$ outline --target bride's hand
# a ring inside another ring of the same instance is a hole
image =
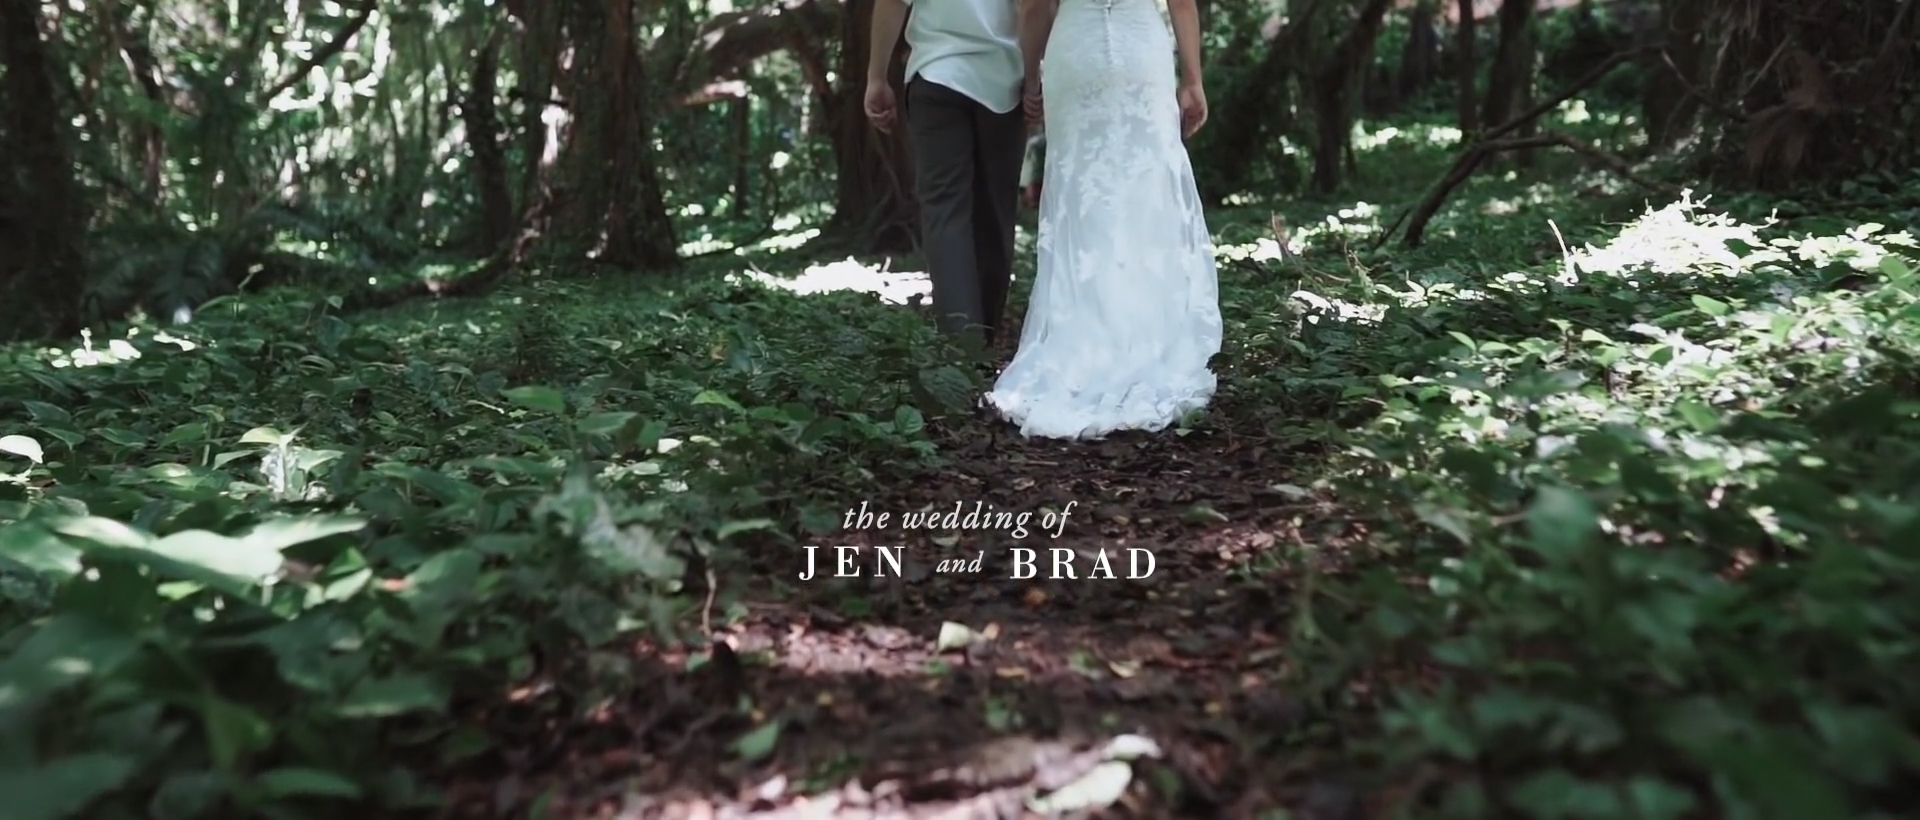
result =
[[[1027,122],[1031,125],[1041,124],[1044,120],[1044,102],[1041,89],[1041,83],[1036,80],[1032,80],[1023,84],[1022,104]]]
[[[1207,119],[1208,107],[1203,87],[1196,83],[1181,86],[1176,95],[1180,112],[1183,138],[1189,138],[1200,129]]]

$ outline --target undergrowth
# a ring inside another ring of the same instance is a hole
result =
[[[446,716],[530,680],[541,680],[569,710],[590,711],[620,684],[594,651],[637,629],[673,636],[715,573],[730,570],[729,541],[834,526],[842,494],[882,479],[870,465],[928,463],[927,417],[963,404],[973,377],[939,360],[943,348],[917,318],[853,293],[784,299],[710,276],[680,284],[633,288],[538,282],[483,304],[342,319],[322,299],[289,294],[206,305],[189,332],[147,331],[70,351],[10,350],[0,376],[7,402],[0,507],[5,661],[0,666],[1,779],[19,817],[191,817],[222,809],[282,816],[335,816],[358,800],[395,809],[431,803],[431,790],[395,758],[449,765],[490,750],[487,733]]]
[[[1547,184],[1497,175],[1467,185],[1421,249],[1374,248],[1370,237],[1418,192],[1382,187],[1369,202],[1284,202],[1292,255],[1277,249],[1266,210],[1215,214],[1229,334],[1221,397],[1206,424],[1327,446],[1322,487],[1374,533],[1364,551],[1290,555],[1295,631],[1284,685],[1311,695],[1345,765],[1374,772],[1406,816],[1470,818],[1889,818],[1911,811],[1920,764],[1920,598],[1914,357],[1920,353],[1914,239],[1874,215],[1912,212],[1920,179],[1869,180],[1841,213],[1806,199],[1792,221],[1759,225],[1768,201],[1648,203],[1605,179],[1570,173]],[[678,637],[740,560],[736,546],[827,530],[845,497],[938,466],[928,427],[963,412],[977,384],[917,314],[850,292],[800,295],[707,271],[647,284],[533,276],[489,300],[341,317],[325,295],[283,291],[203,305],[190,325],[52,350],[9,348],[0,362],[0,739],[0,787],[13,818],[255,816],[326,817],[431,806],[433,772],[491,752],[498,739],[464,715],[536,679],[568,710],[588,713],[622,685],[618,638],[642,632]],[[1445,161],[1445,138],[1411,126],[1373,150],[1402,152],[1417,184]]]
[[[1743,221],[1693,199],[1653,207],[1609,237],[1503,273],[1417,263],[1316,292],[1295,293],[1304,315],[1245,316],[1244,333],[1292,341],[1266,347],[1272,399],[1344,385],[1343,402],[1373,417],[1339,440],[1344,451],[1327,483],[1374,529],[1369,549],[1328,570],[1322,556],[1296,555],[1296,571],[1325,574],[1295,614],[1294,684],[1317,695],[1346,752],[1383,772],[1408,816],[1468,818],[1844,818],[1909,816],[1920,797],[1920,556],[1916,434],[1920,434],[1920,308],[1914,235],[1874,221],[1920,200],[1919,178],[1865,208],[1778,224]]]

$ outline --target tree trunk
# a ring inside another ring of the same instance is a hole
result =
[[[1352,128],[1352,103],[1356,86],[1355,80],[1364,69],[1393,0],[1370,0],[1330,55],[1326,67],[1315,77],[1309,92],[1315,119],[1315,137],[1312,186],[1317,193],[1330,194],[1337,190],[1342,182],[1343,158],[1349,146]]]
[[[496,104],[499,38],[497,33],[484,44],[477,57],[471,80],[469,93],[461,109],[465,133],[474,157],[473,172],[481,208],[476,245],[482,255],[490,255],[511,238],[517,222],[508,176],[507,160],[501,145]]]
[[[141,194],[150,201],[159,202],[163,194],[165,153],[165,143],[159,120],[169,108],[153,54],[127,27],[131,10],[112,2],[100,5],[97,18],[128,75],[139,88],[152,110],[138,118],[134,138],[141,163],[139,177],[142,187]]]
[[[1534,105],[1539,62],[1538,45],[1538,26],[1527,26],[1522,30],[1519,63],[1521,67],[1515,89],[1515,98],[1510,117],[1521,112],[1531,110]],[[1534,149],[1522,148],[1511,152],[1516,165],[1523,168],[1533,168],[1538,154]],[[1518,131],[1518,139],[1531,139],[1539,134],[1539,117],[1526,122]]]
[[[1532,61],[1526,34],[1534,16],[1536,0],[1503,0],[1497,13],[1499,37],[1493,61],[1489,68],[1487,91],[1479,119],[1485,126],[1492,127],[1505,122],[1517,112],[1522,90],[1531,80]]]
[[[753,101],[750,82],[751,68],[743,69],[742,82],[746,89],[745,93],[730,102],[728,112],[734,144],[733,171],[730,217],[743,218],[750,214],[752,209],[752,182],[754,178],[751,166],[756,155],[752,138],[752,111]]]
[[[1643,119],[1649,146],[1657,150],[1673,145],[1690,130],[1699,111],[1699,104],[1687,86],[1700,87],[1706,52],[1702,38],[1705,21],[1705,4],[1697,0],[1661,0],[1659,7],[1659,25],[1653,36],[1665,41],[1664,49],[1651,54],[1644,68],[1645,83],[1642,94]]]
[[[1258,64],[1230,87],[1216,110],[1235,112],[1235,116],[1216,118],[1216,124],[1201,132],[1194,155],[1199,186],[1205,199],[1216,203],[1248,186],[1255,160],[1263,155],[1262,139],[1276,128],[1285,126],[1292,107],[1289,96],[1291,76],[1295,68],[1294,56],[1304,32],[1310,30],[1314,16],[1329,4],[1323,0],[1306,0],[1299,12],[1274,34]]]
[[[1457,0],[1457,7],[1455,71],[1457,87],[1458,125],[1463,134],[1463,142],[1471,142],[1475,133],[1479,130],[1477,80],[1477,37],[1476,0]]]
[[[516,91],[522,106],[519,118],[523,167],[519,188],[522,217],[538,212],[544,216],[541,221],[518,226],[523,235],[515,239],[516,243],[527,244],[545,231],[552,209],[554,174],[560,143],[559,124],[549,121],[549,113],[560,115],[555,120],[564,120],[565,110],[556,106],[556,80],[560,76],[561,56],[565,51],[563,4],[556,2],[526,3],[509,1],[506,6],[523,28],[517,63],[518,87]]]
[[[669,269],[678,265],[676,236],[664,200],[656,168],[646,78],[637,43],[636,0],[570,0],[567,38],[573,47],[573,62],[567,73],[568,101],[572,114],[560,163],[565,190],[558,200],[554,221],[555,239],[589,248],[589,257],[612,266],[642,270]]]
[[[1400,71],[1395,84],[1395,108],[1403,105],[1423,91],[1432,83],[1438,73],[1438,62],[1440,45],[1435,0],[1420,0],[1410,14],[1408,37],[1403,46],[1400,58]]]
[[[75,177],[65,119],[56,103],[54,57],[41,38],[41,3],[37,0],[0,0],[0,68],[5,70],[0,85],[0,158],[0,232],[0,316],[0,342],[68,337],[81,328],[78,296],[85,278],[82,242],[87,220],[86,205]]]
[[[835,213],[823,233],[851,241],[857,253],[909,252],[917,245],[918,209],[913,195],[911,163],[904,117],[888,135],[876,131],[865,118],[863,106],[873,0],[850,0],[842,17],[842,46],[837,64],[838,86],[826,112],[837,172]],[[905,101],[903,49],[896,52],[889,78],[900,100]]]

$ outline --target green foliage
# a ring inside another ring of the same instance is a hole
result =
[[[639,630],[674,638],[710,568],[730,566],[741,538],[772,545],[809,523],[829,527],[846,492],[882,479],[863,465],[930,460],[926,426],[939,394],[967,390],[969,377],[931,357],[945,352],[915,316],[856,295],[802,299],[712,280],[693,287],[607,294],[543,283],[487,306],[353,323],[300,294],[234,303],[196,322],[194,338],[147,331],[52,358],[17,350],[0,369],[0,646],[1,777],[13,818],[61,817],[338,816],[351,803],[401,810],[433,799],[413,773],[487,753],[494,740],[487,725],[453,717],[502,699],[512,684],[542,684],[560,708],[585,710],[621,684],[621,667],[595,651]]]
[[[1246,317],[1248,336],[1290,340],[1265,367],[1290,371],[1261,396],[1320,394],[1328,408],[1368,406],[1375,419],[1340,440],[1345,476],[1333,485],[1367,516],[1374,543],[1313,582],[1295,614],[1297,684],[1322,694],[1352,753],[1375,758],[1416,785],[1409,807],[1419,816],[1470,818],[1891,817],[1912,804],[1920,759],[1920,545],[1914,476],[1920,465],[1920,385],[1913,377],[1920,336],[1914,236],[1836,216],[1759,227],[1683,202],[1648,212],[1601,245],[1571,249],[1550,263],[1488,276],[1453,263],[1421,270],[1420,261],[1463,258],[1471,238],[1426,247],[1391,284],[1381,274],[1295,297],[1295,310]],[[1358,683],[1378,697],[1353,699]]]
[[[115,322],[135,312],[177,324],[187,322],[202,305],[250,286],[292,283],[350,289],[381,267],[408,263],[420,254],[419,248],[371,222],[366,215],[273,205],[256,209],[228,223],[198,228],[144,216],[122,219],[101,225],[92,233],[91,252],[94,269],[82,296],[90,320]]]

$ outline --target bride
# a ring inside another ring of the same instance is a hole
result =
[[[1173,35],[1154,0],[1022,0],[1021,45],[1030,81],[1024,102],[1029,117],[1043,116],[1047,140],[1038,236],[1038,272],[1016,355],[984,400],[1025,435],[1061,439],[1096,438],[1121,429],[1160,430],[1209,403],[1217,383],[1207,364],[1223,343],[1214,257],[1184,140],[1199,128],[1208,114],[1201,80],[1198,18],[1194,0],[1166,0]]]

